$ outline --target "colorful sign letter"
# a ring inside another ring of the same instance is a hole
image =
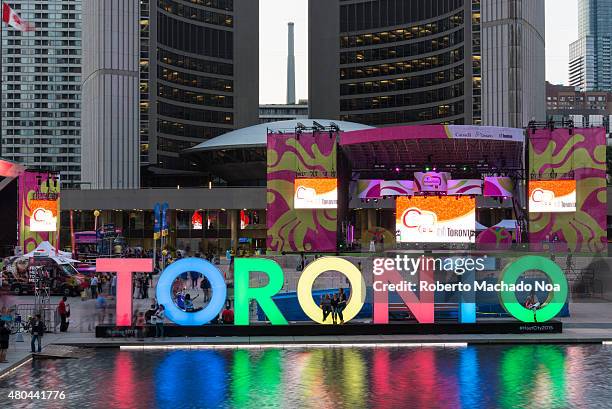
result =
[[[357,267],[347,260],[335,257],[324,257],[312,262],[305,269],[300,277],[297,288],[297,295],[299,303],[306,315],[316,322],[322,324],[331,324],[332,320],[329,315],[324,322],[322,318],[323,313],[321,309],[314,301],[312,294],[312,289],[314,282],[318,276],[327,271],[337,271],[346,276],[351,286],[351,291],[346,308],[343,313],[345,322],[349,321],[355,317],[363,307],[366,293],[365,282],[361,273]]]
[[[249,304],[251,300],[255,300],[260,306],[270,321],[274,325],[287,325],[288,323],[272,299],[272,297],[280,291],[284,284],[284,275],[281,267],[275,261],[267,259],[243,259],[239,258],[235,260],[235,270],[234,274],[235,288],[235,325],[249,325]],[[267,274],[269,278],[269,282],[265,287],[253,288],[249,287],[250,280],[250,272],[261,272]]]
[[[197,258],[187,258],[178,260],[171,264],[164,270],[159,279],[156,290],[157,303],[165,307],[165,313],[170,320],[177,324],[185,326],[198,326],[206,324],[219,315],[225,303],[227,290],[224,278],[220,271],[212,264],[208,261]],[[172,287],[173,283],[179,276],[186,272],[196,272],[201,274],[208,279],[211,285],[212,297],[208,305],[200,311],[194,312],[187,312],[179,308],[173,300]]]
[[[96,272],[115,272],[117,275],[116,314],[116,326],[132,326],[132,274],[138,272],[153,272],[153,259],[99,259],[96,260]]]

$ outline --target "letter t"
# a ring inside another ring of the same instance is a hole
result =
[[[132,326],[132,274],[136,272],[153,272],[153,259],[96,259],[96,272],[117,272],[116,321],[116,326]]]

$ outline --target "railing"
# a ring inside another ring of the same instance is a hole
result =
[[[27,325],[28,317],[33,317],[37,314],[41,314],[41,317],[45,325],[47,332],[57,332],[57,326],[59,326],[59,318],[56,307],[51,305],[20,304],[15,306],[15,315],[20,317],[24,325]]]

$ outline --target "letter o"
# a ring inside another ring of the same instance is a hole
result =
[[[337,257],[324,257],[312,262],[304,269],[298,283],[297,290],[297,295],[299,303],[306,315],[316,322],[322,324],[332,324],[331,313],[324,322],[322,319],[322,309],[313,301],[312,290],[314,282],[322,273],[329,271],[338,271],[347,277],[351,286],[351,290],[350,297],[347,301],[347,305],[343,312],[345,322],[350,321],[359,313],[363,306],[366,292],[364,279],[358,268],[348,261]]]
[[[506,266],[501,275],[500,282],[504,282],[509,285],[514,284],[523,273],[530,270],[537,270],[542,272],[549,277],[553,285],[557,283],[560,287],[560,291],[550,292],[547,300],[541,304],[546,305],[537,311],[538,322],[545,322],[555,317],[561,310],[567,300],[568,292],[568,284],[565,275],[560,267],[550,259],[539,256],[527,256],[520,258]],[[501,291],[500,296],[502,305],[506,311],[519,320],[523,322],[534,322],[534,316],[533,311],[523,306],[518,300],[514,291]]]
[[[161,273],[156,290],[157,303],[164,305],[166,316],[173,322],[182,326],[200,326],[208,323],[218,315],[222,309],[226,300],[227,290],[224,278],[219,270],[209,262],[198,258],[187,258],[178,260],[170,265]],[[211,285],[212,297],[208,305],[202,310],[195,312],[186,312],[180,309],[173,301],[171,292],[173,283],[177,277],[186,272],[193,272],[199,273],[206,277],[209,281]]]

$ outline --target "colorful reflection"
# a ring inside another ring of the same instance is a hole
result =
[[[517,345],[513,346],[485,346],[461,348],[340,348],[236,350],[181,350],[146,352],[88,351],[88,355],[75,360],[35,361],[0,380],[0,393],[10,390],[66,390],[70,400],[66,407],[169,408],[175,409],[190,408],[394,408],[418,407],[457,408],[493,407],[498,408],[532,407],[543,408],[589,407],[608,407],[612,399],[612,390],[609,386],[609,372],[612,365],[612,347],[592,346]],[[25,401],[12,407],[32,407]]]

